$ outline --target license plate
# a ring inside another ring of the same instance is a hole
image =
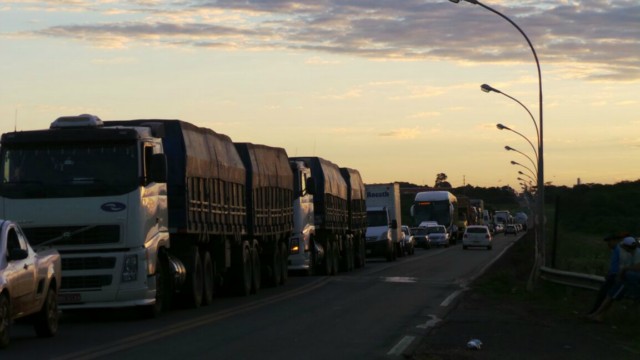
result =
[[[77,293],[62,293],[58,295],[58,302],[59,304],[80,303],[81,301],[81,294]]]

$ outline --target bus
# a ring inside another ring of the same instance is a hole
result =
[[[452,238],[456,235],[456,224],[458,212],[457,199],[455,195],[448,191],[429,191],[416,193],[414,203],[411,208],[411,214],[415,226],[420,226],[421,223],[428,222],[437,222],[438,225],[445,225]]]

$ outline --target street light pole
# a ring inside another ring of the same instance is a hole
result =
[[[528,170],[535,178],[536,174],[533,170],[526,166],[522,164],[512,160],[510,163],[513,165],[517,165],[522,167],[527,170]]]
[[[537,278],[540,268],[545,265],[545,245],[546,239],[544,228],[544,213],[545,207],[544,202],[545,198],[544,193],[544,178],[543,123],[543,105],[542,82],[541,72],[539,60],[535,49],[525,32],[514,22],[506,16],[477,0],[464,0],[475,5],[479,5],[485,9],[492,12],[505,20],[515,27],[525,39],[531,50],[534,57],[537,69],[538,80],[539,113],[538,124],[538,155],[537,178],[538,188],[537,192],[538,200],[538,215],[536,221],[537,228],[539,235],[536,248],[536,262],[532,276]],[[454,3],[459,3],[461,0],[449,0]],[[532,286],[530,278],[530,288]]]
[[[537,151],[533,143],[525,136],[521,133],[506,126],[502,124],[497,124],[496,127],[500,130],[507,130],[512,132],[518,135],[527,141],[531,147],[536,157],[537,160],[539,156]]]
[[[520,105],[529,115],[534,125],[536,131],[536,135],[539,143],[539,131],[537,123],[533,115],[529,109],[522,102],[515,98],[487,84],[482,84],[481,86],[481,90],[486,93],[494,92],[502,95],[514,101]]]

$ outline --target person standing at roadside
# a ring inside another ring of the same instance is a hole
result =
[[[619,244],[623,238],[624,238],[630,235],[627,233],[618,233],[607,236],[604,240],[611,253],[609,267],[609,269],[605,277],[605,281],[599,290],[596,299],[592,308],[586,315],[589,316],[595,313],[600,307],[606,298],[609,292],[616,282],[620,265],[620,248]]]
[[[611,287],[606,297],[598,309],[593,313],[587,316],[588,319],[602,323],[605,314],[615,300],[619,300],[625,296],[629,289],[637,289],[640,285],[640,250],[638,247],[638,241],[633,237],[628,237],[624,238],[617,247],[620,249],[618,270],[614,284]]]

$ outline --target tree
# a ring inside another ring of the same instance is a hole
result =
[[[440,173],[438,174],[437,174],[435,183],[434,188],[449,188],[449,190],[452,186],[451,185],[447,180],[447,175],[444,173]]]

